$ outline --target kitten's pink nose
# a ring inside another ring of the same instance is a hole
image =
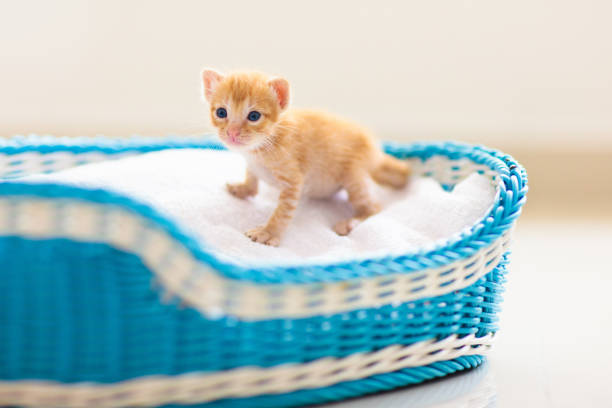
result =
[[[238,127],[231,127],[227,129],[227,134],[232,140],[236,140],[240,135],[240,128]]]

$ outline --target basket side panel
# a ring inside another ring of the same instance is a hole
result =
[[[342,357],[361,352],[376,351],[392,345],[408,345],[430,339],[442,339],[452,335],[469,335],[484,336],[497,330],[497,315],[506,263],[505,259],[493,271],[470,287],[447,295],[401,304],[300,319],[280,319],[246,322],[228,316],[209,320],[194,309],[181,306],[172,298],[166,299],[163,290],[154,284],[152,274],[137,257],[104,245],[80,243],[61,239],[31,240],[18,237],[0,238],[0,255],[3,265],[0,276],[0,378],[5,380],[28,379],[44,379],[65,382],[114,382],[142,376],[159,374],[174,375],[197,371],[218,371],[244,366],[269,367],[285,363],[303,363],[326,357]]]

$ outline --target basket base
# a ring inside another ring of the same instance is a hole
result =
[[[382,374],[359,380],[345,382],[322,388],[303,390],[283,394],[267,395],[245,398],[219,400],[208,403],[192,405],[166,405],[162,408],[273,408],[307,406],[337,401],[395,389],[420,383],[477,367],[487,359],[480,355],[472,355],[457,358],[452,360],[437,362],[421,367],[413,367],[390,373]]]

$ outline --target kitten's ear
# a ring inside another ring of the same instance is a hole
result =
[[[290,97],[289,88],[289,83],[286,79],[282,78],[273,78],[268,81],[268,83],[272,89],[279,103],[281,110],[283,110],[287,108],[289,104]]]
[[[207,68],[203,70],[202,74],[204,93],[206,100],[210,102],[212,96],[219,82],[223,79],[223,75],[216,71],[215,70]]]

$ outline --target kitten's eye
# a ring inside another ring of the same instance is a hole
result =
[[[216,111],[216,113],[217,117],[222,118],[226,118],[227,116],[227,112],[225,108],[218,108]]]
[[[257,111],[252,111],[248,114],[247,119],[250,121],[254,122],[260,119],[261,115],[261,113]]]

